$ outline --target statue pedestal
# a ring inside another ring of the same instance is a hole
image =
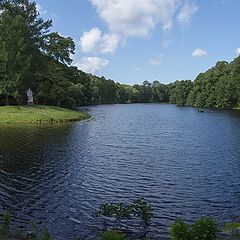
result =
[[[28,101],[27,104],[29,106],[33,106],[34,104],[33,100],[32,102]]]

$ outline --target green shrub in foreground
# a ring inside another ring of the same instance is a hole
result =
[[[172,225],[170,230],[171,238],[174,240],[190,240],[190,226],[182,220],[181,219],[177,219],[173,225]]]
[[[127,238],[125,234],[117,230],[107,230],[103,232],[102,233],[100,237],[100,240],[127,240]]]
[[[218,225],[213,219],[209,218],[200,218],[200,219],[196,221],[193,225],[190,225],[181,220],[176,220],[174,224],[171,227],[170,234],[171,232],[171,238],[174,240],[216,240],[219,232],[220,232],[220,229]]]
[[[218,234],[220,231],[220,227],[219,229],[218,225],[213,219],[209,218],[202,218],[198,220],[192,226],[192,239],[195,240],[213,240],[217,239]]]
[[[232,240],[240,240],[240,222],[228,222],[230,223],[226,223],[224,227],[224,231],[229,234],[229,239]]]

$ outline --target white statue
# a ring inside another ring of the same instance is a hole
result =
[[[27,104],[28,102],[28,105],[34,105],[33,97],[33,93],[31,89],[29,88],[26,92],[28,100]]]

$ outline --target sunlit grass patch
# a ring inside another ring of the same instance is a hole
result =
[[[58,107],[50,106],[37,105],[33,106],[8,106],[0,107],[0,123],[51,123],[55,123],[75,121],[84,120],[88,118],[89,116],[85,113],[80,112]]]

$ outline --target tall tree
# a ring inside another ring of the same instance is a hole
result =
[[[0,4],[1,15],[0,16],[0,38],[1,40],[0,45],[1,52],[0,56],[1,60],[0,61],[4,63],[3,78],[4,83],[2,88],[4,93],[6,96],[11,95],[15,97],[20,105],[24,100],[26,90],[33,85],[36,59],[38,54],[40,53],[40,49],[44,46],[44,40],[51,24],[51,21],[44,21],[38,17],[38,13],[36,9],[36,3],[32,3],[27,0],[2,0]]]
[[[66,38],[62,36],[55,32],[48,34],[46,40],[46,44],[45,48],[47,55],[48,55],[54,59],[63,63],[69,64],[72,63],[71,54],[74,54],[75,49],[75,45],[73,39],[69,37]]]

